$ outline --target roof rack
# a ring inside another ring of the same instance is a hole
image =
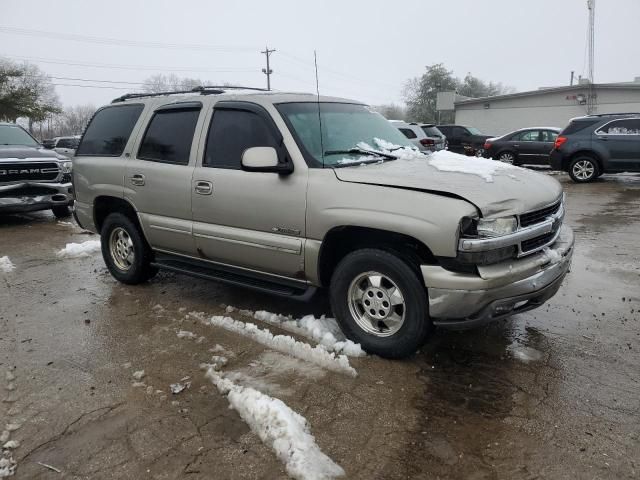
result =
[[[254,87],[234,86],[229,85],[227,86],[199,86],[189,90],[169,91],[149,93],[131,93],[123,95],[111,101],[111,103],[116,103],[123,102],[128,99],[141,98],[162,96],[171,95],[176,95],[194,93],[198,93],[202,95],[217,94],[223,94],[227,90],[243,90],[264,91],[268,91],[267,89]]]

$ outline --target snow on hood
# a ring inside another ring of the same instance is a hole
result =
[[[391,154],[397,156],[398,160],[388,161],[371,164],[361,168],[346,167],[334,169],[337,178],[342,181],[430,191],[456,195],[466,199],[480,209],[484,216],[514,215],[544,207],[560,198],[562,194],[562,188],[558,181],[546,175],[501,162],[477,157],[469,157],[442,150],[432,153],[422,153],[414,149],[390,144],[376,139],[377,149],[363,143],[359,147]]]

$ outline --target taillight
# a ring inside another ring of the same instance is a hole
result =
[[[425,138],[423,139],[421,139],[420,142],[423,146],[433,146],[435,145],[435,141],[433,139]]]
[[[555,141],[554,146],[555,149],[559,149],[567,140],[567,137],[562,136],[558,136]]]
[[[486,141],[484,144],[483,149],[485,150],[489,150],[491,148],[492,144],[490,142]]]

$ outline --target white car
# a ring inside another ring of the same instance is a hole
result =
[[[52,149],[57,153],[70,157],[74,156],[76,148],[77,148],[80,138],[79,136],[67,136],[63,137],[55,137],[53,140],[53,145]]]
[[[445,148],[445,136],[432,124],[419,124],[414,122],[410,123],[399,120],[390,120],[391,123],[409,140],[422,151],[437,151]]]

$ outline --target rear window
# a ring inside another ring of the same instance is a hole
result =
[[[106,156],[120,156],[124,149],[134,127],[143,109],[143,105],[124,105],[120,106],[107,107],[96,112],[89,124],[80,143],[76,152],[76,156],[83,155]]]
[[[426,126],[422,127],[422,129],[428,137],[443,137],[442,133],[439,129],[434,126]]]
[[[601,121],[601,118],[594,118],[590,119],[575,120],[573,121],[559,134],[564,135],[569,135],[580,131]]]
[[[399,128],[400,131],[404,134],[406,138],[410,139],[414,139],[418,137],[417,136],[416,134],[413,130],[406,128]]]

